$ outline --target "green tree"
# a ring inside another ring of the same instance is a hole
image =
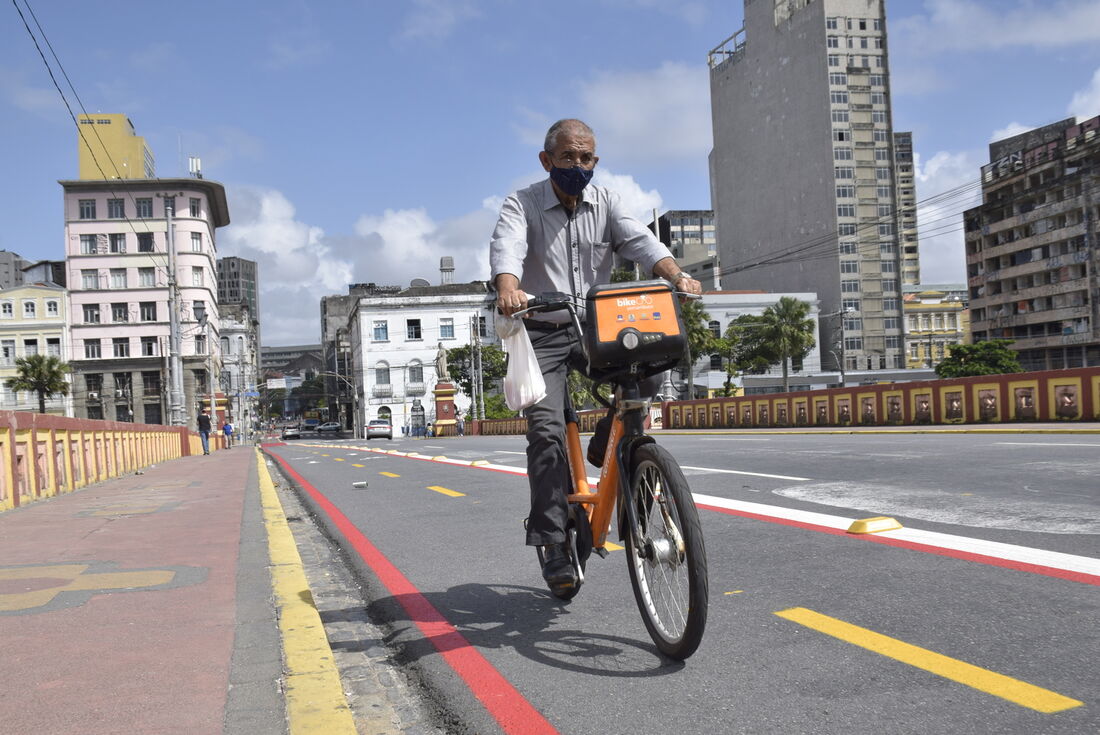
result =
[[[620,268],[616,268],[612,271],[610,279],[612,283],[629,282],[637,280],[635,274],[635,269],[632,267],[624,267]]]
[[[684,363],[687,374],[689,399],[694,398],[694,364],[700,356],[713,354],[718,346],[718,339],[709,328],[710,315],[705,311],[701,300],[692,299],[685,302],[681,305],[681,315],[685,328],[687,339],[687,348],[684,358]]]
[[[770,343],[764,338],[763,317],[756,315],[742,315],[728,325],[723,337],[717,341],[717,353],[721,356],[727,376],[721,393],[725,396],[731,396],[736,394],[733,378],[741,375],[762,373],[777,360],[776,354]]]
[[[815,323],[808,316],[811,308],[810,304],[785,295],[775,304],[767,308],[762,317],[762,339],[769,343],[775,353],[776,361],[782,363],[783,391],[789,393],[789,368],[792,362],[799,363],[812,349],[816,343],[814,335]]]
[[[936,365],[935,372],[940,378],[953,378],[1023,372],[1017,353],[1009,348],[1013,341],[996,339],[969,345],[950,345],[949,356]]]
[[[473,397],[473,374],[471,357],[473,350],[470,345],[447,349],[448,372],[466,397]],[[500,380],[506,375],[506,355],[499,347],[492,345],[482,345],[481,352],[482,370],[483,374],[482,387],[488,400],[495,382]],[[488,414],[488,403],[485,408]]]
[[[7,388],[13,391],[37,392],[40,413],[46,413],[45,405],[47,398],[56,395],[64,396],[69,394],[69,386],[64,376],[70,372],[70,366],[62,361],[58,357],[38,354],[15,359],[17,374],[5,381]]]

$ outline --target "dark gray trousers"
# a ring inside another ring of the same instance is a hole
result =
[[[567,402],[567,376],[571,368],[585,373],[587,362],[574,329],[570,327],[548,331],[533,327],[528,332],[546,384],[546,397],[524,411],[528,421],[527,440],[527,454],[531,504],[527,525],[526,545],[540,545],[564,542],[568,507],[566,498],[572,485],[566,450],[564,413]],[[641,382],[640,391],[643,396],[654,396],[659,389],[662,377],[658,374]]]

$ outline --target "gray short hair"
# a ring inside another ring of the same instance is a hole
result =
[[[557,145],[558,136],[563,132],[578,133],[585,136],[590,137],[595,141],[595,135],[591,128],[581,120],[572,118],[558,120],[550,127],[546,135],[544,142],[544,151],[548,153],[552,153]]]

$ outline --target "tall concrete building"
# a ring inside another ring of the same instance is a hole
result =
[[[25,281],[23,268],[31,264],[16,253],[4,250],[0,250],[0,289],[11,288],[22,285]]]
[[[972,340],[1011,339],[1025,370],[1057,369],[1100,365],[1100,247],[1100,115],[1078,124],[1073,117],[989,145],[990,163],[982,167],[982,204],[964,213]]]
[[[260,315],[258,299],[258,269],[256,261],[231,256],[217,258],[218,302],[225,305],[243,304],[248,307],[252,318],[258,320]]]
[[[899,245],[897,210],[899,204],[891,114],[884,0],[745,0],[745,25],[709,54],[714,148],[710,157],[712,204],[715,211],[723,289],[818,293],[821,306],[820,341],[830,345],[839,325],[846,370],[904,368],[901,299],[902,260]]]
[[[143,137],[136,135],[133,124],[125,114],[97,114],[77,115],[78,125],[77,141],[79,166],[78,179],[85,180],[155,178],[155,160]]]
[[[721,285],[718,275],[717,242],[713,210],[669,210],[658,217],[658,239],[668,247],[683,269],[703,284],[704,290],[718,290]],[[652,223],[648,226],[653,229]]]
[[[920,283],[920,270],[918,240],[917,202],[913,168],[914,164],[912,138],[912,132],[897,132],[893,135],[895,160],[898,232],[898,237],[901,256],[901,280],[904,291],[906,286],[914,286]]]

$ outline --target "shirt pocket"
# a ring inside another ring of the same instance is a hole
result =
[[[610,270],[612,263],[612,250],[610,241],[597,241],[592,244],[590,255],[589,269],[594,276],[601,270]]]

